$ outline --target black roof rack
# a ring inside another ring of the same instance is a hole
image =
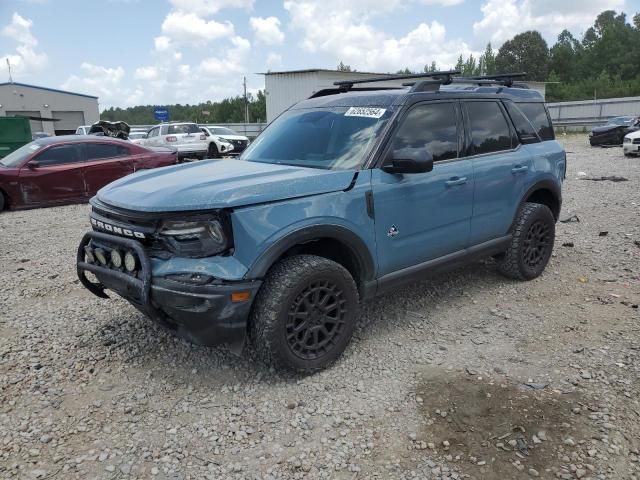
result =
[[[521,72],[519,73],[510,73],[490,75],[463,77],[456,77],[452,80],[456,83],[473,83],[479,85],[489,85],[496,84],[508,87],[514,86],[514,79],[524,77],[528,74]],[[529,88],[522,84],[515,85],[520,88]]]
[[[452,76],[461,73],[460,71],[442,71],[438,72],[434,72],[415,74],[407,74],[389,75],[359,79],[339,81],[333,83],[343,92],[350,90],[354,85],[358,84],[380,82],[399,80],[410,79],[430,78],[435,79],[434,83],[443,84],[450,84],[452,80]],[[419,83],[424,83],[422,82],[416,82],[416,84],[411,84],[415,87]]]

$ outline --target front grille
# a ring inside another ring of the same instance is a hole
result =
[[[235,152],[239,152],[244,150],[247,147],[248,141],[244,140],[232,140],[231,143],[233,144]]]
[[[640,138],[635,138],[632,143],[635,144],[640,144]]]

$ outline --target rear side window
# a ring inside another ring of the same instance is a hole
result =
[[[87,160],[97,160],[107,158],[120,157],[129,155],[129,152],[127,148],[123,146],[110,144],[104,144],[90,143],[85,145],[86,156]]]
[[[507,101],[504,104],[510,117],[511,117],[521,142],[525,144],[536,143],[540,141],[535,129],[527,118],[513,102]]]
[[[458,158],[458,139],[455,106],[451,103],[436,103],[420,105],[412,109],[405,118],[394,138],[392,148],[396,152],[396,156],[401,157],[403,152],[416,149],[422,150],[427,149],[431,154],[434,161],[439,161]]]
[[[519,108],[527,117],[537,131],[538,135],[543,141],[555,139],[555,135],[552,127],[551,122],[544,104],[540,103],[518,103]]]
[[[52,147],[44,151],[36,157],[34,159],[42,165],[54,165],[74,163],[81,161],[79,150],[79,147],[76,143],[71,145],[64,145]]]
[[[488,102],[467,102],[466,106],[469,117],[473,154],[477,155],[512,149],[512,137],[508,122],[497,102],[490,101]]]
[[[194,124],[186,124],[182,125],[169,125],[167,133],[170,134],[185,134],[202,133],[198,126]]]

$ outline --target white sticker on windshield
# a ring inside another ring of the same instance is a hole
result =
[[[345,114],[345,116],[356,116],[361,117],[374,118],[378,119],[382,117],[387,110],[382,108],[362,107],[350,107]]]

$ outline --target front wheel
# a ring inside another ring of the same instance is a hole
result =
[[[533,203],[525,203],[520,210],[514,227],[511,242],[506,252],[498,257],[498,269],[505,276],[520,280],[530,280],[539,276],[544,270],[552,254],[555,237],[555,219],[550,209],[545,205]]]
[[[220,155],[217,147],[215,143],[211,142],[209,145],[207,154],[207,158],[220,158]]]
[[[5,208],[7,204],[5,196],[3,191],[1,189],[0,191],[0,212],[2,212]]]
[[[339,264],[328,259],[312,255],[298,255],[285,258],[271,268],[253,306],[250,322],[250,334],[254,349],[262,360],[277,367],[302,372],[312,372],[326,367],[338,358],[344,351],[352,336],[359,304],[358,290],[349,272]]]

